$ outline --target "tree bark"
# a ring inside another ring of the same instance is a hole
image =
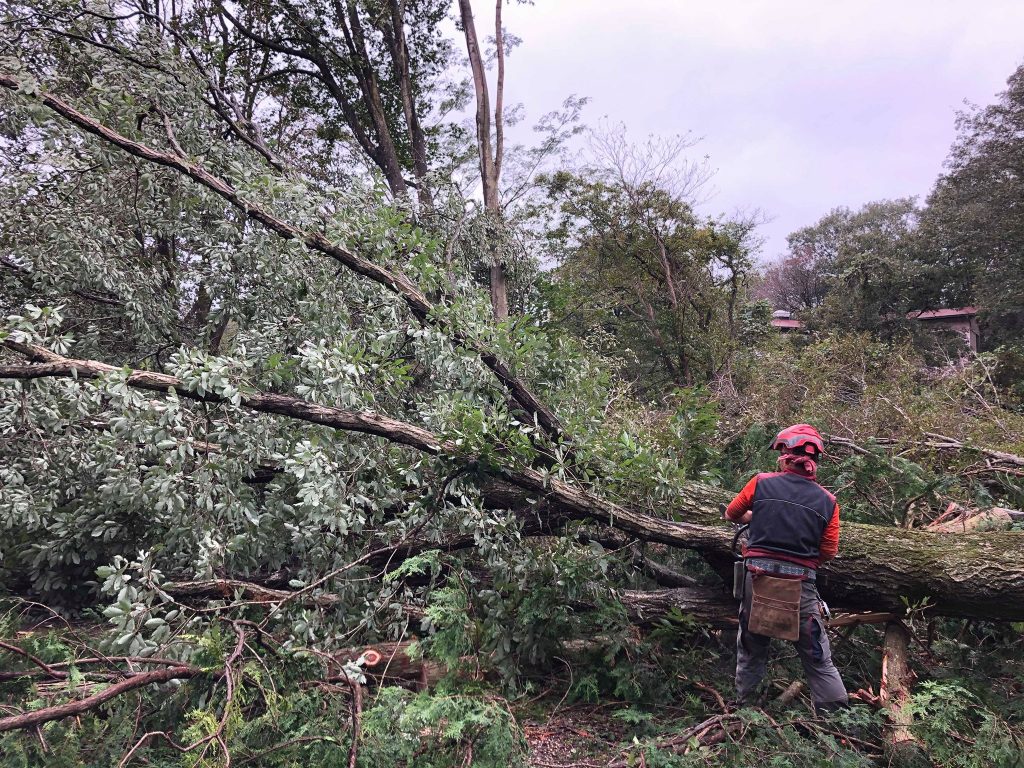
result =
[[[940,615],[1019,621],[1024,617],[1024,606],[1019,605],[1024,593],[1024,564],[1018,556],[1024,536],[1013,532],[973,533],[956,536],[930,532],[851,523],[842,523],[839,556],[819,569],[818,588],[823,598],[833,606],[848,610],[868,610],[903,614],[907,604],[926,605],[929,612]],[[694,483],[687,486],[673,510],[677,519],[707,524],[718,521],[718,504],[730,501],[732,493]],[[723,573],[731,565],[731,537],[726,533],[714,547],[703,549]]]
[[[268,37],[242,22],[240,13],[236,16],[220,3],[217,11],[245,38],[263,48],[315,66],[317,70],[309,70],[299,66],[289,66],[278,70],[278,75],[285,74],[302,75],[322,84],[341,111],[344,122],[365,154],[383,172],[394,197],[405,195],[404,181],[389,169],[390,156],[374,141],[367,131],[367,126],[342,84],[346,73],[337,71],[332,64],[332,56],[323,46],[321,41],[310,35],[305,24],[300,23],[295,35],[286,38]],[[344,11],[337,20],[338,25],[345,25]],[[361,90],[358,98],[366,98]]]
[[[421,653],[410,656],[414,641],[386,642],[343,649],[333,653],[327,671],[327,680],[332,681],[345,678],[344,666],[362,660],[360,668],[369,681],[376,685],[397,684],[411,685],[418,690],[424,690],[436,682],[448,672],[447,668],[439,662],[424,657]]]
[[[464,31],[474,84],[476,103],[477,142],[485,212],[489,219],[487,228],[490,254],[490,288],[493,316],[500,321],[508,318],[507,280],[499,249],[501,211],[498,187],[503,150],[503,126],[504,46],[501,22],[502,0],[496,0],[496,38],[498,69],[496,92],[496,107],[494,116],[497,138],[497,152],[492,147],[489,90],[474,21],[471,0],[459,0],[460,16]]]
[[[384,107],[377,76],[367,46],[358,10],[353,0],[348,0],[344,8],[340,2],[335,2],[337,22],[343,31],[353,64],[363,101],[376,134],[381,166],[393,195],[400,198],[406,194],[406,185],[392,132]]]
[[[886,627],[883,649],[882,674],[880,684],[879,698],[886,711],[888,722],[884,743],[884,749],[889,765],[911,767],[931,765],[920,743],[911,731],[913,717],[907,708],[910,696],[910,689],[915,678],[909,664],[909,652],[910,634],[900,621],[890,621]]]

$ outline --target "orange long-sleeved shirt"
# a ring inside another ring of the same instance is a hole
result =
[[[834,558],[838,554],[840,509],[837,501],[833,513],[823,532],[819,545],[819,557],[817,562],[805,562],[799,558],[783,557],[783,559],[792,560],[811,567],[815,567],[820,563]],[[726,517],[734,522],[738,522],[746,512],[752,510],[759,475],[755,475],[736,496],[728,506],[726,510]],[[766,552],[752,552],[745,552],[745,555],[780,557],[780,555]]]

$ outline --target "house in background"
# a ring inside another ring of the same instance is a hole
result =
[[[804,326],[803,321],[792,318],[792,313],[785,310],[777,310],[772,313],[771,326],[785,333],[802,330]]]
[[[977,352],[980,337],[977,317],[978,307],[961,307],[935,310],[914,311],[907,314],[907,318],[917,320],[929,327],[948,329],[958,333],[962,336],[971,351]]]
[[[960,334],[971,351],[977,353],[980,336],[977,315],[978,307],[960,307],[934,310],[919,310],[908,313],[906,318],[919,321],[929,328],[948,329]],[[793,318],[791,312],[784,310],[777,310],[772,313],[771,325],[782,333],[797,332],[804,330],[804,322]]]

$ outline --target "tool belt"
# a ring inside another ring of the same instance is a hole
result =
[[[814,582],[816,581],[816,573],[814,569],[770,558],[755,557],[745,559],[746,568],[755,574],[779,575]]]
[[[783,578],[755,573],[752,577],[752,594],[747,629],[753,633],[784,640],[795,641],[799,639],[800,609],[802,582],[797,578]]]

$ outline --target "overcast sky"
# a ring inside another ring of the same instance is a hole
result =
[[[507,101],[526,105],[526,123],[557,107],[569,93],[592,97],[584,117],[590,125],[603,118],[625,122],[633,138],[691,132],[705,138],[692,152],[709,155],[716,170],[714,197],[703,207],[708,214],[758,208],[773,220],[762,228],[766,241],[762,256],[768,259],[785,249],[785,235],[841,205],[854,207],[876,199],[927,194],[955,137],[954,118],[964,101],[989,104],[1024,57],[1024,0],[627,0],[537,0],[534,6],[509,5],[505,12],[505,28],[524,40],[507,61]],[[480,34],[493,23],[493,5],[474,2]]]

